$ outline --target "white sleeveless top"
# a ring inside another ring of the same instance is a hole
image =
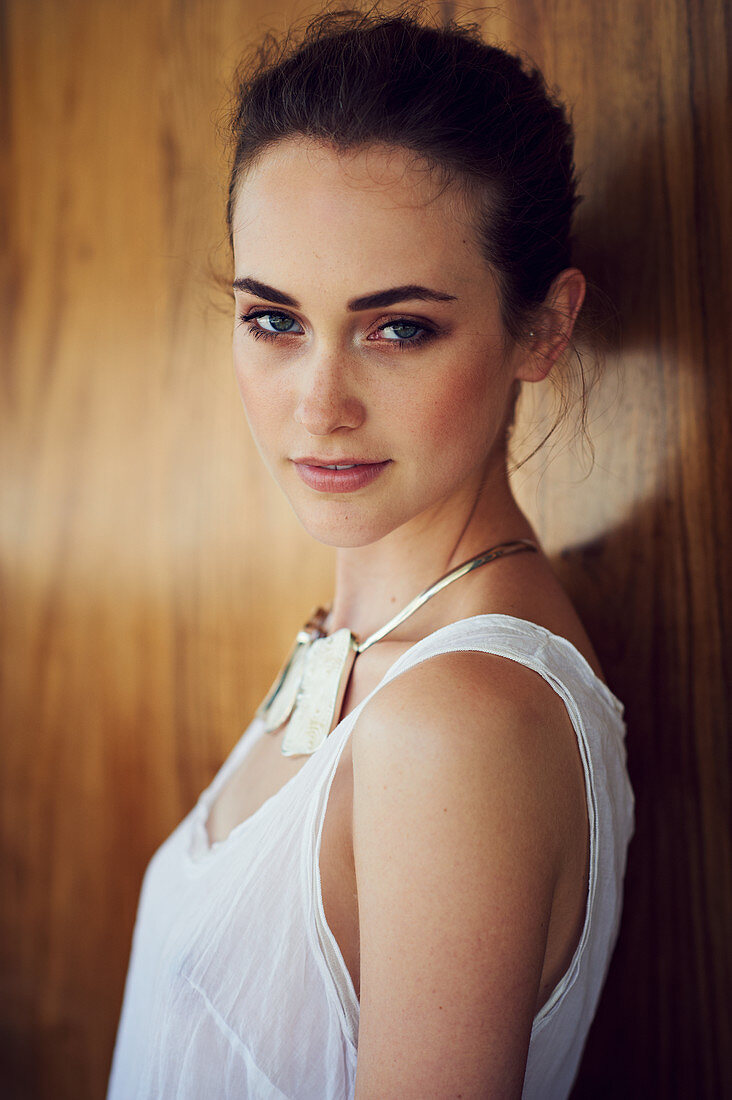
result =
[[[245,1100],[350,1100],[354,1095],[360,1006],[338,945],[326,922],[320,886],[319,850],[327,797],[338,760],[366,698],[335,729],[292,779],[223,840],[209,844],[205,821],[215,797],[265,728],[255,718],[191,811],[155,853],[144,875],[106,1100]],[[427,657],[456,650],[475,650],[507,657],[537,671],[563,699],[575,730],[584,769],[590,832],[588,899],[583,933],[569,968],[533,1021],[523,1098],[566,1098],[572,1085],[618,932],[627,846],[634,827],[634,800],[625,765],[623,707],[569,642],[530,622],[503,615],[481,615],[452,623],[416,643],[394,663],[375,690]]]

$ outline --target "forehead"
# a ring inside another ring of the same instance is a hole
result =
[[[278,254],[278,267],[302,257],[312,262],[337,255],[341,266],[349,259],[358,266],[378,264],[392,272],[401,265],[442,271],[483,264],[471,228],[468,204],[459,188],[445,181],[443,174],[409,150],[394,146],[372,145],[345,152],[305,137],[289,138],[266,150],[240,181],[233,213],[234,250],[259,262],[273,253]]]
[[[299,187],[314,188],[320,191],[345,189],[381,195],[386,202],[422,205],[430,203],[441,188],[442,175],[418,154],[401,146],[382,144],[368,144],[349,149],[339,149],[325,141],[294,134],[265,149],[241,178],[239,190],[253,197],[263,189],[286,190],[295,173]]]

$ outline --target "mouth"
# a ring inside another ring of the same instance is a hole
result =
[[[291,460],[302,481],[316,491],[326,493],[339,493],[356,491],[373,482],[391,464],[391,460],[373,462],[354,458],[345,458],[338,462],[327,462],[318,457],[309,456]]]

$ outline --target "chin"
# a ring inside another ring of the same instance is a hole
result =
[[[379,541],[403,523],[408,517],[398,518],[384,515],[374,516],[363,515],[356,501],[325,501],[317,508],[308,508],[301,505],[297,506],[290,500],[291,506],[301,525],[312,538],[324,545],[339,549],[363,547]]]
[[[347,522],[339,523],[318,523],[306,520],[298,516],[303,527],[310,536],[322,544],[336,549],[357,548],[373,544],[389,533],[392,528],[374,530],[371,526],[356,522],[352,524]]]

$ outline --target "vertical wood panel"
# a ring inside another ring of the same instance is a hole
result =
[[[0,552],[2,663],[2,1073],[7,1096],[96,1098],[104,1093],[142,870],[153,850],[190,807],[251,715],[303,615],[329,592],[330,553],[312,544],[271,488],[248,436],[230,364],[230,320],[207,272],[226,265],[223,216],[226,165],[213,128],[231,69],[253,28],[287,23],[304,5],[224,1],[10,0],[3,9],[0,42],[3,231],[2,386],[3,417]],[[577,0],[512,0],[485,21],[488,33],[528,51],[574,107],[585,198],[578,216],[579,264],[618,307],[623,343],[612,345],[593,407],[596,463],[591,474],[571,449],[538,456],[519,473],[520,492],[589,628],[617,694],[627,702],[629,763],[638,801],[623,931],[576,1091],[577,1096],[717,1097],[732,1089],[722,1036],[730,1011],[730,769],[725,717],[729,599],[729,184],[726,23],[723,0],[637,0],[592,6]]]
[[[586,483],[571,485],[578,472],[570,456],[560,456],[528,497],[541,515],[543,533],[559,553],[558,568],[590,630],[615,690],[627,702],[629,764],[637,795],[637,834],[631,850],[622,936],[576,1090],[577,1096],[721,1096],[731,1089],[729,1057],[721,1038],[720,1021],[730,1019],[732,896],[727,682],[729,594],[729,369],[729,262],[729,157],[720,153],[729,130],[723,5],[648,4],[592,5],[578,18],[577,4],[549,6],[537,32],[539,58],[575,107],[585,198],[579,214],[580,264],[619,306],[623,346],[609,357],[605,391],[614,419],[597,438],[597,465]],[[510,9],[522,17],[529,9],[518,3]]]

